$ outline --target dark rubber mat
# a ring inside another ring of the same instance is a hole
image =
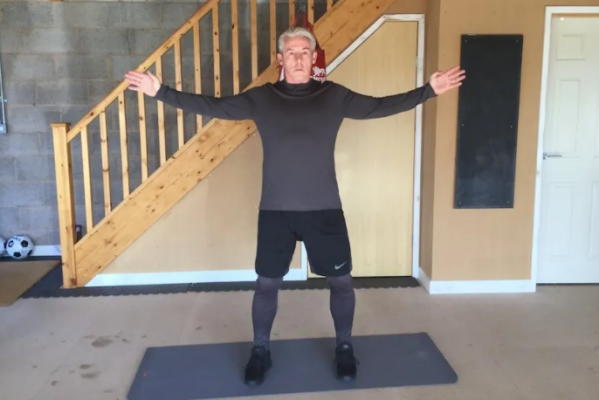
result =
[[[352,383],[339,382],[334,375],[334,338],[279,340],[271,342],[273,368],[268,372],[266,381],[259,387],[247,387],[243,381],[243,371],[250,354],[251,343],[223,343],[147,348],[128,395],[128,400],[195,400],[301,393],[424,385],[452,384],[457,382],[457,375],[426,332],[411,334],[360,336],[354,337],[355,356],[359,361],[357,379]]]

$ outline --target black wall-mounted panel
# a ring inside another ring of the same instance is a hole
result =
[[[466,78],[459,89],[458,119],[454,208],[512,208],[514,204],[514,195],[519,105],[523,40],[523,35],[463,35],[461,41],[461,67],[465,70]]]

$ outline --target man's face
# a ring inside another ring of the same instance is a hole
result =
[[[291,38],[287,38],[283,48],[282,54],[278,54],[277,58],[279,62],[284,68],[285,80],[290,83],[305,83],[309,81],[312,67],[316,60],[317,53],[310,49],[310,42],[305,36],[296,36]]]

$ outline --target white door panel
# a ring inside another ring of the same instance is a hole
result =
[[[545,129],[543,141],[542,192],[537,283],[586,283],[599,282],[599,17],[582,17],[562,18],[558,17],[553,20],[550,51]]]

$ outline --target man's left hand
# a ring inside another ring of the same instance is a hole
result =
[[[462,82],[465,78],[465,71],[458,66],[457,66],[443,72],[436,72],[432,75],[430,79],[430,83],[437,96],[457,87],[461,86]]]

